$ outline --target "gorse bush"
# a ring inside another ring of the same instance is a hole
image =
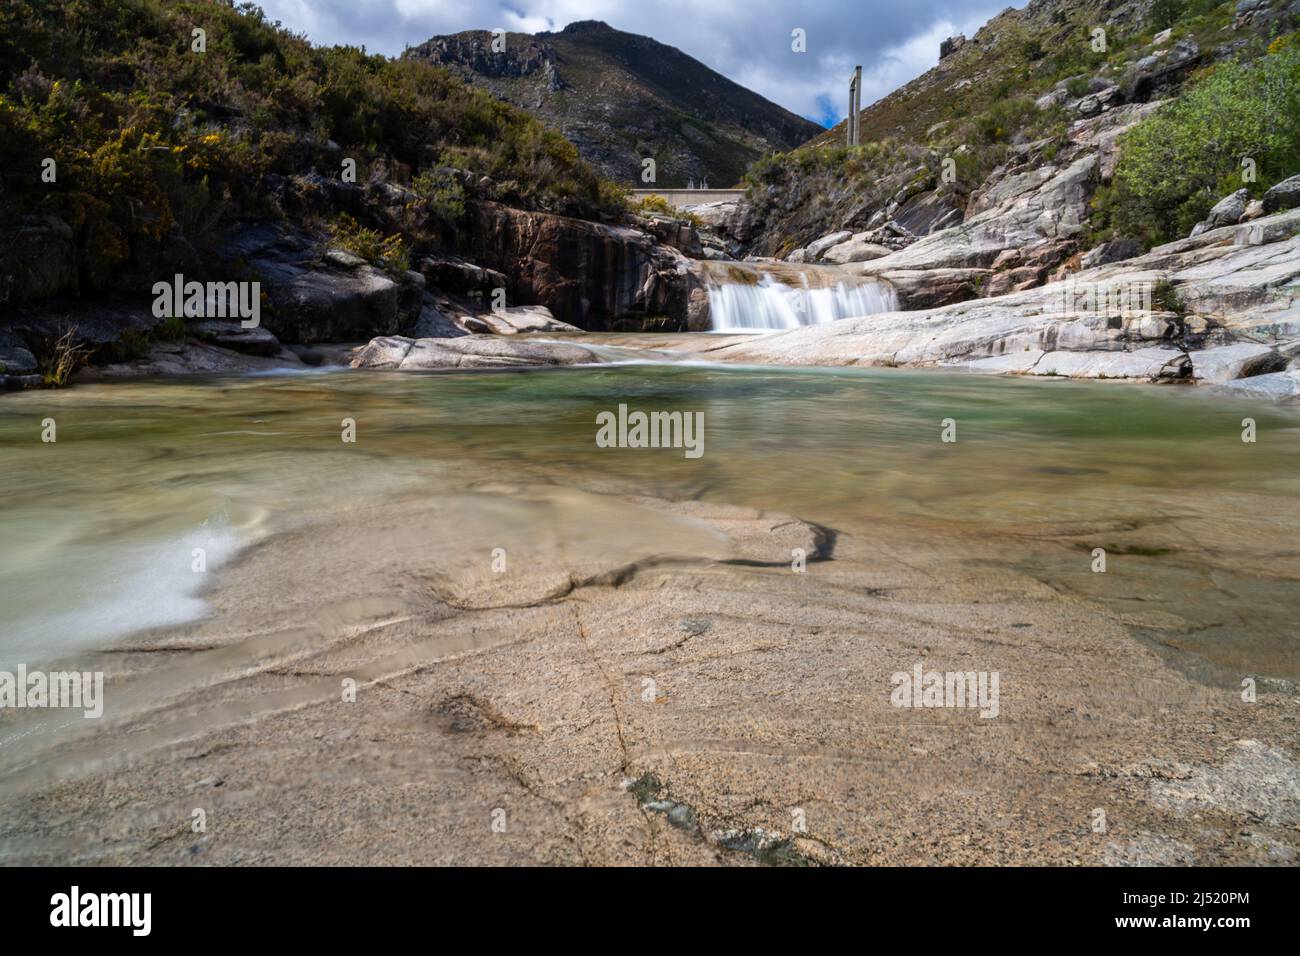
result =
[[[354,158],[360,168],[386,167],[399,182],[433,167],[458,166],[508,183],[508,199],[516,205],[598,217],[619,209],[609,188],[566,141],[522,112],[425,63],[389,59],[350,47],[320,48],[266,20],[259,8],[226,0],[5,0],[0,6],[0,189],[9,212],[52,212],[72,224],[89,260],[83,272],[110,273],[139,237],[159,241],[176,228],[192,240],[224,215],[274,215],[267,187],[270,177],[317,172],[337,177],[342,156]],[[454,220],[464,199],[457,185],[426,183],[435,215]],[[57,161],[57,182],[42,183],[40,162],[45,156]],[[206,30],[206,52],[192,50],[194,27]]]
[[[1245,186],[1256,196],[1281,179],[1300,172],[1300,49],[1291,44],[1274,44],[1270,53],[1249,63],[1223,62],[1204,75],[1174,101],[1121,137],[1119,158],[1112,184],[1098,194],[1095,204],[1100,222],[1111,231],[1153,244],[1185,236],[1222,196]],[[1253,183],[1244,177],[1244,160],[1253,160],[1256,177]]]
[[[409,255],[401,235],[395,234],[386,236],[375,230],[360,225],[353,217],[343,214],[330,225],[330,235],[334,244],[373,264],[396,274],[409,269]]]

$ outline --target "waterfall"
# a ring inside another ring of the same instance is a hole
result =
[[[805,277],[803,288],[776,281],[771,275],[763,275],[756,284],[731,283],[711,284],[708,289],[711,327],[714,332],[757,332],[789,329],[846,318],[897,310],[897,301],[892,288],[875,282],[852,284],[843,282],[820,288],[809,288]]]

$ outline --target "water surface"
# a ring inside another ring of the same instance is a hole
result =
[[[1300,417],[1288,410],[1180,388],[1015,379],[896,369],[798,370],[637,364],[550,370],[429,374],[357,372],[106,383],[0,397],[0,605],[4,613],[0,667],[52,659],[151,627],[180,623],[205,613],[203,589],[212,579],[194,570],[195,548],[202,548],[209,576],[259,538],[414,489],[453,493],[488,480],[566,484],[622,493],[714,500],[790,513],[851,534],[867,535],[885,523],[950,535],[954,561],[975,561],[994,542],[1001,562],[1051,586],[1125,615],[1133,627],[1191,667],[1297,678],[1300,611]],[[632,409],[705,413],[705,454],[688,460],[680,449],[603,449],[596,446],[596,416],[623,403]],[[1091,572],[1095,547],[1107,548],[1107,574]],[[57,443],[40,441],[44,418],[56,419]],[[1256,420],[1258,441],[1241,441],[1243,417]],[[341,442],[344,418],[356,421],[356,443]],[[950,418],[957,441],[941,440]]]

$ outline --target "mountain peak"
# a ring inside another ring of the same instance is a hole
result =
[[[583,20],[570,23],[561,31],[561,35],[567,35],[571,36],[618,32],[608,24],[599,20]]]
[[[716,187],[736,185],[752,162],[771,152],[790,150],[822,132],[821,127],[736,84],[680,50],[643,36],[618,30],[600,20],[581,20],[568,24],[562,31],[510,36],[504,53],[492,53],[477,36],[434,37],[403,55],[440,65],[505,101],[521,107],[561,133],[577,147],[581,156],[610,178],[629,186],[640,186],[644,160],[653,158],[656,166],[655,185],[668,189],[706,180]]]

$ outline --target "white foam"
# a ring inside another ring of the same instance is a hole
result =
[[[890,287],[874,282],[855,284],[840,282],[833,287],[815,288],[790,286],[764,274],[757,284],[728,283],[710,286],[708,290],[712,331],[729,333],[774,331],[897,310],[896,296]]]

